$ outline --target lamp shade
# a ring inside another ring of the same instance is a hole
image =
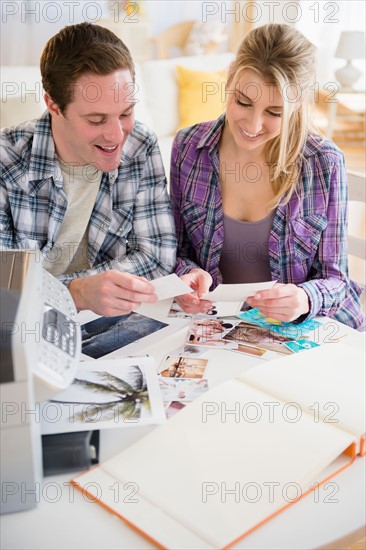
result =
[[[335,56],[336,57],[348,60],[361,59],[365,57],[365,47],[364,43],[365,39],[365,33],[361,31],[345,31],[341,33]]]

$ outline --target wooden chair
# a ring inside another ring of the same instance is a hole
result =
[[[170,52],[171,48],[175,47],[183,50],[185,44],[195,22],[194,20],[189,20],[171,26],[158,35],[151,39],[156,48],[156,55],[157,59],[166,59],[170,57]]]
[[[200,24],[200,22],[195,20],[189,20],[174,25],[168,28],[158,35],[151,39],[156,49],[156,55],[157,59],[164,59],[181,55],[196,55],[196,52],[192,53],[188,53],[184,50],[196,50],[194,43],[195,39],[191,36],[192,31],[200,36],[206,38],[199,44],[200,54],[204,55],[217,53],[220,45],[227,40],[227,35],[224,26],[217,22],[207,22],[207,24],[202,24],[204,27],[201,34],[199,29],[195,28],[195,24]],[[223,26],[217,30],[217,24]],[[178,51],[173,52],[173,48]]]
[[[349,196],[349,227],[348,240],[349,262],[350,277],[358,283],[364,290],[361,300],[364,313],[366,309],[366,300],[365,296],[366,282],[366,231],[365,227],[366,209],[366,175],[351,171],[347,171],[348,178]]]

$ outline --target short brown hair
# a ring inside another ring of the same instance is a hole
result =
[[[67,106],[72,100],[74,84],[79,77],[88,73],[100,75],[106,75],[118,70],[129,70],[134,82],[135,72],[133,61],[129,49],[114,33],[107,29],[98,25],[87,23],[82,23],[65,27],[49,40],[45,46],[41,56],[40,65],[43,88],[58,106],[63,114]]]

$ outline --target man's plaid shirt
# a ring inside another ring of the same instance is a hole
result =
[[[120,165],[114,172],[103,173],[100,186],[88,226],[88,257],[89,269],[59,277],[65,283],[76,277],[81,277],[112,269],[131,273],[151,279],[171,273],[175,267],[176,241],[173,219],[166,187],[166,179],[156,136],[141,123],[136,123],[124,146]],[[4,248],[40,250],[43,257],[51,252],[67,208],[67,198],[63,189],[62,175],[55,150],[49,114],[45,113],[40,119],[24,123],[16,127],[3,130],[1,134],[0,246]]]

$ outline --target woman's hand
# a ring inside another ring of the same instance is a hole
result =
[[[310,306],[308,296],[302,288],[292,284],[276,284],[272,289],[258,292],[253,296],[248,298],[246,301],[251,307],[259,309],[264,316],[286,322],[290,322],[309,312]]]
[[[202,300],[199,298],[207,292],[212,284],[212,278],[210,274],[203,270],[197,268],[182,276],[180,278],[195,291],[175,298],[180,307],[187,313],[208,313],[212,307],[212,302],[208,300]]]

